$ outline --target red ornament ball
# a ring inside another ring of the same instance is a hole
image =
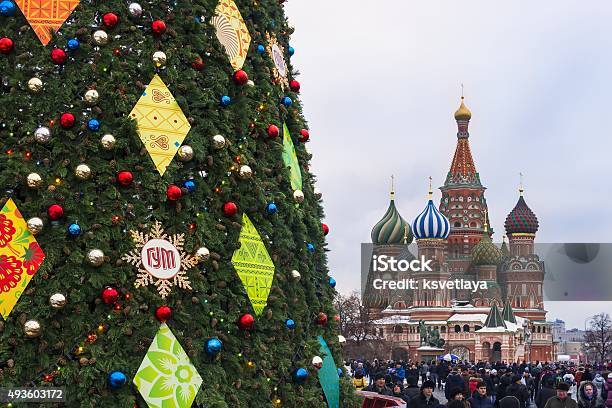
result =
[[[161,35],[161,34],[165,33],[167,28],[165,22],[161,20],[157,20],[152,23],[151,27],[153,32],[157,35]]]
[[[155,314],[156,318],[162,323],[168,321],[172,316],[172,309],[168,306],[164,305],[157,308]]]
[[[223,211],[226,216],[231,217],[237,214],[238,210],[238,209],[237,205],[233,202],[230,201],[225,203],[223,207]]]
[[[204,61],[200,58],[198,57],[193,61],[191,65],[194,70],[201,71],[204,67]]]
[[[278,137],[280,132],[278,127],[276,125],[272,124],[268,127],[267,131],[269,139],[270,138],[274,138]]]
[[[300,135],[298,138],[299,141],[303,143],[307,142],[309,139],[309,131],[305,129],[303,129],[300,131]]]
[[[246,313],[248,314],[245,314],[241,315],[237,323],[240,329],[245,330],[251,330],[254,326],[254,317],[250,314]]]
[[[65,51],[63,49],[55,48],[51,53],[51,57],[53,61],[56,65],[60,65],[65,63],[67,59],[67,55]]]
[[[118,24],[119,18],[116,14],[115,14],[111,12],[104,14],[102,20],[104,25],[109,28],[113,28],[114,27]]]
[[[75,116],[71,113],[66,112],[68,113],[63,113],[60,118],[60,125],[65,128],[70,128],[74,126],[75,122]]]
[[[133,179],[133,174],[129,171],[121,171],[117,174],[116,178],[118,183],[123,186],[128,186],[132,183]]]
[[[317,317],[316,322],[319,325],[323,326],[327,324],[328,319],[327,315],[324,312],[320,312]]]
[[[243,70],[239,70],[234,73],[233,78],[235,84],[240,85],[246,85],[249,79],[247,73]]]
[[[7,37],[3,37],[1,38],[0,39],[0,53],[4,54],[8,54],[9,53],[13,50],[14,45],[13,40]]]
[[[109,287],[104,288],[101,295],[102,301],[106,304],[115,304],[118,299],[119,294],[117,290],[114,288],[109,286]]]
[[[180,199],[182,196],[182,192],[180,188],[178,186],[174,185],[169,185],[166,194],[168,199],[172,201],[176,201]]]
[[[330,231],[328,225],[324,223],[322,223],[321,226],[322,226],[322,230],[325,236],[328,235],[329,231]]]
[[[340,316],[336,314],[336,316],[335,314],[333,318],[334,320],[335,321],[340,321]]]
[[[296,93],[300,91],[300,87],[301,87],[300,83],[296,80],[291,80],[289,84],[291,90]]]
[[[57,204],[52,204],[54,205],[49,206],[47,212],[51,220],[55,221],[60,219],[64,216],[64,212],[63,207]]]

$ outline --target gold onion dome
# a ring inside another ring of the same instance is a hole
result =
[[[485,224],[483,235],[480,241],[473,247],[471,255],[472,255],[472,260],[475,265],[498,265],[502,260],[502,252],[492,241],[488,232],[487,224]]]
[[[460,106],[455,113],[454,116],[456,120],[470,120],[471,118],[471,111],[465,106],[464,102],[464,98],[462,95],[461,100],[461,104]]]

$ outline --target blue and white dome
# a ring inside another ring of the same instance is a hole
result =
[[[426,207],[416,218],[413,223],[413,234],[416,239],[446,239],[450,232],[450,224],[448,218],[439,211],[435,206],[431,197],[431,192],[430,197]]]

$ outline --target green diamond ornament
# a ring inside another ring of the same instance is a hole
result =
[[[133,382],[150,408],[190,408],[202,383],[202,379],[177,339],[166,324],[162,323],[135,376]]]
[[[234,253],[231,261],[239,276],[250,300],[257,316],[261,315],[266,305],[271,286],[274,278],[275,267],[258,232],[253,224],[246,214],[243,214],[243,221],[239,239],[241,246]]]
[[[282,155],[283,161],[286,166],[290,168],[290,178],[291,186],[293,190],[302,190],[302,177],[294,145],[289,131],[285,122],[283,125],[283,151]]]

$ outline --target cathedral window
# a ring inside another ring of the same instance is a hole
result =
[[[470,331],[469,324],[468,326],[467,324],[463,326],[463,332],[468,332]]]
[[[403,333],[403,329],[401,325],[395,325],[393,329],[393,333],[398,334],[399,334]]]
[[[460,202],[463,202],[464,200],[463,196],[460,196],[459,199]]]
[[[442,326],[441,329],[441,331],[442,333],[446,333],[446,326]]]
[[[454,328],[454,332],[457,333],[461,332],[461,326],[459,325],[455,325]]]
[[[454,225],[454,227],[461,227],[461,223],[459,222],[455,222]],[[455,254],[456,256],[456,251]]]
[[[482,326],[478,325],[476,325],[474,329],[476,331],[480,330],[481,328],[482,330]]]

